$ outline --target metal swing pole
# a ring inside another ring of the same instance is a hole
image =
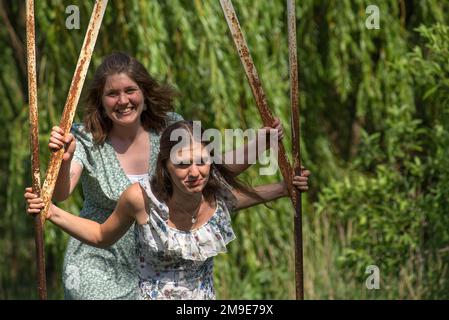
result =
[[[28,91],[29,101],[30,144],[31,152],[32,186],[33,192],[40,196],[41,191],[40,184],[39,142],[38,117],[37,94],[36,58],[35,47],[35,30],[34,7],[34,0],[26,0],[26,30],[27,52]],[[45,262],[45,251],[44,244],[42,219],[43,213],[34,216],[35,244],[36,245],[37,281],[38,296],[40,300],[46,300],[47,296]]]
[[[287,13],[289,53],[290,94],[291,112],[292,142],[293,170],[294,175],[301,175],[300,146],[300,123],[299,100],[299,85],[297,59],[296,26],[296,11],[295,0],[287,0]],[[292,194],[296,200],[294,205],[295,209],[294,220],[295,250],[295,266],[296,288],[296,296],[297,300],[304,300],[304,286],[303,263],[303,247],[302,224],[302,204],[301,193],[296,188]]]

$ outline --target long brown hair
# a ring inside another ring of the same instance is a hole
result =
[[[141,114],[141,121],[145,130],[154,129],[159,133],[166,125],[166,114],[173,109],[173,103],[174,99],[178,94],[174,88],[168,85],[163,85],[159,83],[152,77],[141,63],[126,53],[117,52],[105,57],[96,71],[93,79],[88,90],[86,101],[86,109],[83,121],[85,125],[86,130],[91,133],[95,142],[100,144],[104,142],[112,127],[112,122],[105,113],[102,103],[102,96],[107,77],[116,74],[123,73],[136,82],[143,93],[145,103],[147,107]]]
[[[167,169],[167,161],[169,161],[171,150],[180,142],[182,138],[172,140],[171,137],[172,132],[177,129],[185,129],[193,140],[194,137],[193,132],[193,122],[184,120],[185,121],[179,121],[167,127],[163,132],[160,139],[160,151],[158,155],[156,167],[156,172],[152,179],[151,184],[153,192],[160,200],[167,201],[170,199],[173,194],[173,183],[171,180],[170,175]],[[212,161],[208,181],[203,192],[206,195],[214,194],[226,184],[231,187],[244,194],[258,199],[262,199],[257,194],[253,188],[245,185],[235,177],[235,175],[223,164],[213,163]],[[210,153],[211,157],[215,156],[213,150]],[[203,136],[204,131],[201,127],[201,136]],[[205,145],[206,142],[202,141],[198,141]]]

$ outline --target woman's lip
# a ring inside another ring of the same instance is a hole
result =
[[[196,186],[202,183],[203,179],[198,179],[200,180],[189,181],[185,182],[191,186]]]
[[[137,109],[136,108],[132,106],[133,107],[128,107],[121,109],[116,109],[115,112],[119,114],[125,114],[133,111]]]

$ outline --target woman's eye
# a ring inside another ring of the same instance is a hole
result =
[[[128,89],[126,92],[129,94],[133,93],[137,90],[135,89]]]

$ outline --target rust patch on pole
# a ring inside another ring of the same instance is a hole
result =
[[[108,0],[96,0],[83,44],[72,81],[70,87],[63,113],[61,118],[60,127],[64,130],[65,134],[69,133],[73,120],[82,89],[95,45],[103,17],[107,6]],[[42,189],[42,196],[45,206],[42,211],[44,215],[42,221],[42,225],[45,221],[45,217],[48,211],[60,168],[64,151],[62,148],[52,154],[44,183]]]
[[[300,149],[300,124],[299,101],[299,82],[298,77],[297,54],[296,29],[296,9],[294,0],[287,0],[287,10],[289,57],[290,91],[291,113],[292,141],[293,171],[294,175],[301,175]],[[293,194],[296,202],[295,209],[294,223],[295,245],[295,267],[296,289],[296,300],[304,300],[304,286],[303,263],[303,247],[302,224],[302,203],[301,194],[296,188]]]
[[[249,82],[251,89],[256,101],[257,106],[263,122],[265,126],[271,127],[274,121],[274,119],[267,101],[265,93],[262,87],[261,82],[242,31],[234,9],[230,0],[220,0],[220,3],[230,30],[242,64]],[[292,179],[292,171],[286,155],[283,143],[279,141],[278,160],[279,166],[283,177],[286,182],[287,188],[293,204],[295,205],[296,201],[293,194]]]
[[[40,185],[39,141],[37,96],[37,88],[35,40],[34,0],[26,0],[26,30],[27,52],[28,93],[29,95],[29,113],[30,135],[31,160],[32,182],[33,191],[39,196],[41,192]],[[45,259],[43,229],[41,222],[42,213],[34,216],[35,243],[36,249],[37,285],[39,299],[43,300],[47,299],[45,264]]]

